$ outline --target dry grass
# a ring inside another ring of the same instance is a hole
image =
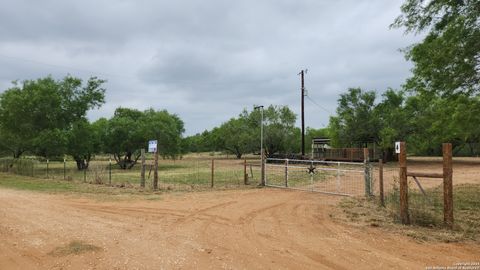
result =
[[[99,251],[102,249],[98,247],[90,244],[84,243],[83,241],[73,240],[75,241],[71,241],[68,245],[55,248],[52,252],[48,254],[54,256],[58,257],[70,255],[72,254],[75,255],[88,252],[95,251]]]
[[[443,203],[437,203],[440,199],[441,193],[431,191],[426,194],[432,194],[428,205],[422,205],[426,200],[419,195],[411,196],[409,198],[410,209],[409,213],[412,222],[412,226],[405,226],[400,224],[398,218],[398,206],[394,204],[395,200],[391,200],[386,207],[381,207],[375,199],[355,198],[350,198],[342,200],[339,206],[342,211],[340,218],[344,221],[361,226],[365,226],[380,227],[386,230],[393,231],[409,236],[417,240],[422,241],[458,242],[469,241],[480,242],[480,185],[476,184],[466,184],[454,186],[454,212],[455,222],[453,230],[446,229],[443,223]]]

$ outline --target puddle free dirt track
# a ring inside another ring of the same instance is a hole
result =
[[[477,244],[462,243],[420,243],[408,237],[386,232],[382,229],[356,226],[345,224],[330,217],[337,199],[330,196],[304,192],[269,189],[222,191],[165,195],[160,200],[148,201],[143,199],[112,201],[98,201],[91,198],[0,189],[0,269],[423,269],[427,266],[449,266],[455,263],[477,261],[480,257],[480,248]],[[73,241],[79,241],[96,246],[101,249],[78,254],[53,255],[56,248],[66,246]]]

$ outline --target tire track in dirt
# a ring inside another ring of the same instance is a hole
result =
[[[268,189],[241,191],[224,191],[198,194],[192,193],[176,196],[167,196],[162,201],[128,201],[100,202],[89,199],[0,189],[0,264],[0,269],[58,269],[62,268],[79,269],[151,269],[164,268],[203,269],[207,268],[252,269],[350,269],[423,268],[427,265],[450,265],[454,262],[473,260],[478,253],[479,246],[467,244],[418,244],[409,238],[391,234],[380,229],[357,227],[332,220],[330,216],[331,204],[336,202],[334,197],[304,192]],[[47,254],[56,247],[67,244],[75,238],[101,247],[103,251],[62,257],[53,257]]]
[[[271,257],[273,261],[278,261],[292,265],[292,261],[296,267],[316,269],[320,266],[335,269],[346,269],[328,259],[319,253],[306,248],[300,244],[295,242],[295,239],[291,238],[288,231],[282,225],[279,215],[287,215],[295,220],[299,220],[296,211],[302,204],[292,202],[298,199],[298,195],[296,193],[284,202],[273,205],[247,214],[246,220],[248,221],[244,227],[244,235],[251,241],[252,245],[260,246],[262,250],[268,250],[275,246],[279,247],[283,246],[288,248],[281,249],[277,248],[272,249],[278,253]],[[270,228],[270,232],[259,232],[257,227],[261,226],[256,224],[257,219],[272,219],[270,223],[276,225]],[[294,258],[294,254],[300,255],[300,257],[306,257],[311,261],[306,261],[302,259]]]

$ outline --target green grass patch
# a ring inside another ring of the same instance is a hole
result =
[[[102,249],[98,247],[81,241],[71,241],[68,245],[55,248],[54,250],[49,253],[49,255],[55,256],[57,257],[71,255],[71,254],[75,255],[87,252],[98,251]]]
[[[141,194],[137,189],[129,188],[118,188],[101,185],[90,184],[79,182],[58,180],[35,178],[23,176],[0,173],[0,187],[22,190],[26,190],[51,193],[84,194],[94,194],[99,199],[104,199],[104,197],[98,197],[99,194],[112,195],[124,195]],[[152,194],[151,192],[147,192],[147,194]]]
[[[18,189],[22,190],[43,191],[61,192],[70,191],[75,191],[78,187],[73,183],[64,181],[52,180],[48,180],[22,176],[0,173],[0,186],[8,188]]]

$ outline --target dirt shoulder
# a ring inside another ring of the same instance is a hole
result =
[[[89,198],[28,192],[0,188],[0,269],[203,269],[207,268],[248,269],[353,269],[422,269],[426,266],[448,266],[455,263],[479,260],[479,246],[471,243],[420,243],[408,237],[387,233],[377,228],[352,226],[331,217],[332,207],[339,199],[317,194],[269,189],[224,191],[165,195],[158,200],[99,201]]]

